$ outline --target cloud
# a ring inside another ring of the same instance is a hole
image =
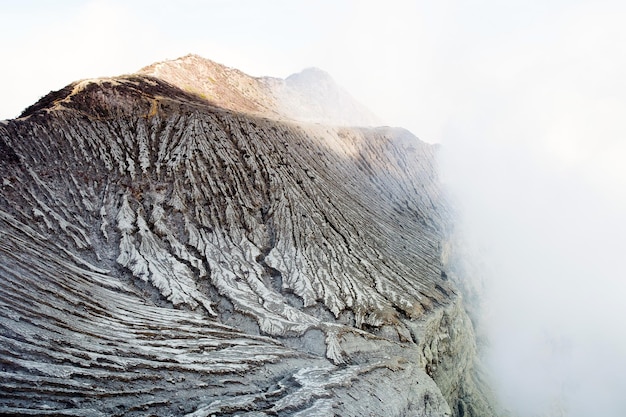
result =
[[[536,416],[556,403],[569,410],[568,416],[623,416],[622,392],[626,386],[626,377],[618,370],[625,369],[626,336],[621,331],[621,319],[626,313],[626,306],[621,300],[626,292],[622,263],[623,237],[626,232],[622,207],[614,196],[621,188],[608,194],[590,185],[584,176],[565,173],[546,158],[539,158],[531,145],[497,143],[465,134],[465,142],[446,145],[447,179],[463,205],[465,226],[471,240],[482,246],[482,262],[489,266],[491,274],[488,281],[486,323],[491,336],[490,361],[504,403],[522,416]],[[590,412],[598,407],[603,407],[604,413]]]
[[[626,34],[618,22],[625,16],[622,7],[612,10],[581,3],[554,15],[548,26],[531,28],[545,35],[544,42],[536,43],[532,33],[517,33],[515,42],[497,42],[488,47],[498,54],[477,53],[473,67],[475,78],[485,80],[483,97],[471,97],[464,116],[452,117],[443,140],[446,153],[446,178],[465,208],[465,226],[474,240],[486,248],[484,261],[491,268],[486,319],[491,335],[490,362],[504,403],[521,416],[565,415],[575,417],[594,415],[618,417],[626,411],[622,393],[626,387],[626,378],[620,370],[626,368],[626,335],[620,331],[622,317],[626,316],[626,306],[621,300],[626,292],[622,261],[626,203],[625,135],[622,119],[626,96],[619,73],[626,71],[626,58],[614,48]]]

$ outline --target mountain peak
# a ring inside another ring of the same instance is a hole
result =
[[[253,77],[241,71],[194,54],[189,54],[176,59],[154,63],[141,69],[134,74],[81,80],[70,84],[62,89],[51,92],[23,112],[20,117],[30,116],[38,111],[68,108],[76,108],[87,114],[103,117],[115,113],[150,112],[150,100],[160,97],[170,100],[190,102],[218,107],[237,112],[277,120],[288,120],[329,125],[352,126],[376,126],[382,124],[376,116],[355,100],[333,80],[330,74],[318,68],[310,67],[283,79],[270,77]],[[141,97],[146,99],[140,102],[132,100]]]
[[[282,84],[276,87],[274,93],[278,98],[282,111],[288,114],[293,118],[297,120],[338,125],[372,126],[381,125],[381,120],[368,109],[356,101],[348,92],[338,85],[329,73],[316,67],[310,67],[287,77]]]
[[[156,62],[140,69],[137,73],[140,74],[147,74],[157,76],[162,72],[166,74],[171,71],[169,67],[176,67],[182,70],[190,72],[222,71],[243,73],[240,71],[196,54],[189,53],[189,54],[173,59]]]
[[[195,94],[221,107],[238,112],[254,114],[275,119],[283,119],[335,125],[347,125],[372,126],[381,124],[378,118],[356,101],[334,81],[330,74],[318,68],[311,67],[283,79],[271,77],[254,77],[237,70],[193,54],[189,54],[179,58],[153,64],[139,70],[138,74],[149,75],[166,81],[187,92]]]
[[[303,78],[308,80],[323,81],[327,82],[329,81],[334,83],[332,76],[327,72],[317,67],[308,67],[297,73],[292,74],[285,79],[288,80],[294,80]]]

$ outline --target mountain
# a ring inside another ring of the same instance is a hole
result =
[[[137,73],[153,76],[177,86],[186,91],[194,93],[218,106],[238,112],[243,112],[273,118],[333,125],[364,126],[377,126],[382,123],[374,114],[357,102],[333,80],[329,74],[317,68],[309,68],[283,79],[268,77],[252,77],[236,69],[227,67],[196,55],[188,55],[178,59],[156,63],[142,69]]]
[[[370,128],[297,121],[272,100],[271,83],[295,89],[321,79],[320,97],[313,88],[302,102],[319,114],[313,105],[330,96],[329,77],[310,70],[281,82],[258,80],[232,69],[192,56],[151,66],[133,75],[79,81],[46,96],[16,119],[0,122],[0,341],[0,415],[162,416],[286,416],[368,415],[493,416],[488,391],[478,374],[474,333],[444,253],[450,238],[451,214],[437,176],[436,147],[422,142],[404,129],[384,127]]]

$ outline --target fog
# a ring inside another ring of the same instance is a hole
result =
[[[285,76],[314,65],[321,68],[389,124],[406,127],[425,141],[442,143],[443,180],[453,193],[462,213],[459,225],[475,252],[479,273],[467,279],[485,279],[483,326],[491,340],[485,356],[503,405],[518,416],[622,417],[626,415],[626,335],[622,321],[626,314],[626,275],[622,269],[626,231],[626,52],[626,5],[613,0],[477,1],[344,1],[294,2],[289,0],[261,1],[70,1],[55,3],[31,0],[5,6],[6,24],[2,26],[3,54],[10,64],[0,67],[0,119],[15,116],[39,97],[76,79],[132,72],[149,63],[193,52],[255,75]]]
[[[444,179],[454,193],[463,215],[460,223],[468,242],[475,245],[476,263],[482,266],[481,276],[469,279],[485,279],[484,325],[490,340],[486,360],[503,405],[519,416],[626,416],[626,338],[622,322],[626,314],[626,275],[623,270],[626,229],[626,133],[622,120],[626,104],[626,90],[616,73],[626,68],[624,57],[617,48],[625,33],[616,20],[624,11],[583,6],[556,17],[542,44],[535,43],[528,33],[494,55],[489,55],[470,78],[481,93],[465,97],[463,108],[450,118],[442,134]]]
[[[485,279],[484,324],[490,341],[486,357],[503,404],[520,416],[626,416],[626,341],[622,321],[626,314],[624,274],[622,270],[625,232],[623,201],[616,199],[623,189],[616,189],[614,194],[604,193],[589,185],[584,176],[560,171],[546,159],[542,161],[524,146],[501,146],[473,137],[466,141],[450,140],[444,159],[448,185],[453,187],[463,214],[462,224],[468,241],[474,244],[482,276],[467,279]]]

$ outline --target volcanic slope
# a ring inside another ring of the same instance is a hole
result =
[[[481,386],[473,371],[475,351],[471,325],[440,260],[449,218],[436,173],[434,148],[401,129],[336,127],[302,123],[222,108],[162,80],[144,74],[77,82],[43,98],[17,118],[0,124],[0,415],[184,415],[193,416],[334,415],[489,415]]]

